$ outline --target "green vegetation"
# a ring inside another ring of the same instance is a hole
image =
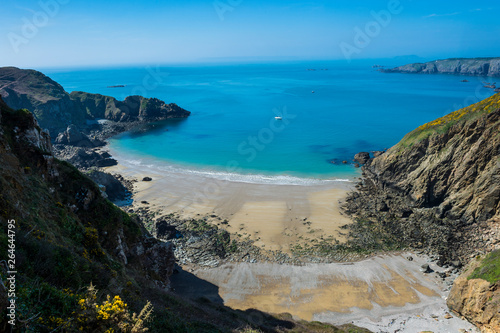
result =
[[[366,255],[373,254],[378,252],[395,251],[407,247],[401,237],[397,236],[393,228],[386,223],[379,221],[372,221],[358,218],[354,220],[352,224],[346,225],[342,227],[348,235],[346,243],[341,243],[331,236],[324,238],[312,239],[306,238],[305,242],[297,243],[291,247],[292,254],[299,257],[312,255],[322,257],[333,257],[339,260],[347,256]]]
[[[460,122],[472,121],[482,116],[487,113],[490,113],[499,109],[500,107],[500,92],[490,97],[477,103],[453,112],[445,116],[432,121],[421,126],[406,135],[396,146],[397,148],[401,149],[409,147],[434,134],[442,134],[446,132],[454,125]]]
[[[68,163],[51,158],[28,142],[19,142],[13,130],[16,125],[20,131],[34,129],[34,119],[26,110],[14,111],[6,107],[0,98],[0,110],[2,117],[0,140],[0,245],[2,249],[8,249],[7,221],[15,219],[16,269],[16,317],[18,321],[13,332],[141,332],[147,327],[149,332],[252,332],[310,332],[308,325],[320,325],[280,318],[256,310],[238,311],[204,300],[198,302],[184,299],[156,285],[160,280],[153,281],[155,273],[131,250],[137,245],[144,250],[144,244],[153,241],[136,218],[130,216],[102,197],[96,184]],[[193,220],[189,227],[199,232],[211,233],[213,240],[227,251],[237,251],[238,245],[223,231],[201,220]],[[0,332],[12,329],[7,323],[6,306],[0,309]],[[357,332],[339,329],[322,323],[321,332]],[[122,245],[128,247],[127,264],[117,255]],[[5,269],[0,266],[0,277],[5,284],[7,276]],[[0,292],[0,304],[5,304],[7,298],[3,288]],[[88,290],[88,285],[94,285],[101,291]],[[0,255],[0,259],[7,259],[4,250]]]
[[[500,281],[500,250],[496,250],[487,255],[482,261],[479,267],[477,267],[470,275],[467,279],[482,279],[487,281],[493,284]]]

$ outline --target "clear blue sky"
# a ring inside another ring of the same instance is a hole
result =
[[[282,59],[345,59],[345,45],[353,46],[348,51],[350,58],[387,58],[404,55],[416,55],[427,58],[492,56],[500,56],[500,3],[490,0],[452,0],[400,0],[400,4],[386,23],[377,27],[372,13],[389,9],[392,0],[315,1],[239,0],[179,0],[175,1],[131,0],[84,1],[80,0],[11,0],[2,2],[0,28],[0,66],[12,65],[25,68],[29,67],[143,64],[158,64],[176,62],[211,61],[233,59],[259,59],[263,60]],[[365,32],[367,25],[372,28],[369,39],[359,37],[355,45],[356,27]],[[40,3],[51,4],[47,8]]]

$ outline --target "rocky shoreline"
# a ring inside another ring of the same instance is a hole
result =
[[[398,144],[382,155],[367,159],[362,168],[363,176],[355,191],[350,194],[343,205],[345,212],[354,218],[353,230],[357,232],[356,238],[360,240],[378,235],[372,242],[381,244],[382,248],[407,247],[439,255],[438,261],[442,266],[457,261],[465,263],[477,255],[489,252],[500,247],[500,233],[499,229],[500,193],[498,189],[500,172],[499,157],[500,95],[497,94],[479,103],[422,126],[409,134]],[[461,117],[468,119],[463,121],[452,120]],[[428,132],[431,127],[438,127],[432,132]]]
[[[449,59],[439,60],[423,63],[415,63],[393,68],[380,68],[379,71],[385,73],[404,73],[437,74],[449,74],[474,76],[495,77],[500,77],[500,58],[458,58],[456,59]]]

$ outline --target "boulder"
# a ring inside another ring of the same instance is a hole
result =
[[[360,164],[366,164],[370,159],[370,154],[367,152],[360,152],[354,156],[354,160]]]
[[[63,144],[80,147],[84,147],[89,148],[94,147],[94,145],[91,141],[85,134],[81,133],[75,125],[72,124],[67,127],[66,131],[59,133],[55,141],[56,144]]]
[[[92,170],[86,174],[98,184],[103,186],[106,194],[111,202],[118,201],[127,199],[128,192],[124,185],[112,175],[107,173],[95,170]]]
[[[421,267],[422,272],[428,274],[428,273],[432,273],[434,271],[430,268],[429,264],[423,264]]]

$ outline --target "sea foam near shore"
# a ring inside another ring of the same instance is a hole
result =
[[[314,186],[321,185],[333,185],[337,183],[342,187],[343,182],[347,185],[355,182],[355,178],[334,178],[326,179],[294,176],[290,175],[286,175],[254,174],[230,172],[222,170],[199,168],[191,166],[186,166],[171,164],[167,162],[150,158],[137,158],[134,156],[127,156],[114,149],[109,149],[112,156],[118,159],[120,164],[126,167],[141,168],[144,174],[149,171],[189,176],[193,176],[204,177],[208,179],[214,179],[220,181],[254,184],[281,185]]]

